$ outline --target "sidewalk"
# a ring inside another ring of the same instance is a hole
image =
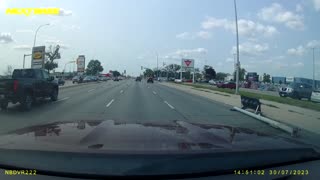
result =
[[[320,135],[320,112],[299,107],[293,106],[265,100],[260,100],[262,104],[261,108],[263,115],[269,118],[300,128]],[[170,87],[174,88],[196,95],[202,96],[212,100],[233,106],[241,107],[241,103],[239,95],[230,94],[216,91],[207,89],[196,88],[189,86],[179,84],[167,83],[164,82],[160,84]]]

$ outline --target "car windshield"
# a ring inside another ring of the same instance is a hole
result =
[[[289,164],[297,158],[309,158],[320,150],[320,0],[138,0],[0,0],[0,168],[9,167],[20,169],[44,168],[43,172],[79,173],[88,174],[113,172],[117,175],[151,175],[173,169],[179,174],[216,170],[223,172],[222,166],[239,169]],[[27,153],[24,157],[11,155],[16,152],[20,155]],[[212,160],[213,155],[222,159]],[[288,154],[282,153],[288,149]]]

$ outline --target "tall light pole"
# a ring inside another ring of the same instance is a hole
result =
[[[35,48],[37,34],[40,28],[45,26],[49,26],[51,24],[42,24],[44,25],[40,25],[37,29],[35,33],[34,40],[33,48],[34,46]]]
[[[156,51],[157,57],[157,78],[159,78],[159,74],[158,61],[158,53]]]
[[[314,52],[315,48],[312,48],[313,52],[313,89],[315,89],[315,57]]]
[[[237,58],[236,73],[236,92],[234,93],[239,94],[239,68],[240,64],[239,59],[239,42],[238,27],[237,13],[236,0],[234,0],[235,17],[236,31],[236,35],[237,51]]]

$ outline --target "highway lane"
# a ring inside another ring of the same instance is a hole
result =
[[[232,111],[230,106],[201,97],[182,92],[175,89],[164,86],[157,82],[153,84],[148,84],[144,81],[140,82],[136,82],[132,80],[125,80],[117,82],[111,81],[98,83],[94,83],[62,89],[60,90],[59,99],[56,103],[47,100],[37,103],[30,112],[23,112],[19,110],[19,105],[10,105],[8,111],[0,111],[0,118],[2,122],[0,129],[1,133],[28,126],[42,124],[59,121],[101,120],[112,119],[120,123],[134,123],[138,122],[164,124],[172,123],[176,120],[182,120],[197,123],[220,124],[249,128],[269,133],[286,136],[284,133],[254,119],[244,115],[238,112]]]

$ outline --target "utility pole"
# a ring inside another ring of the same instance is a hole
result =
[[[157,54],[157,80],[159,78],[159,74],[158,61],[158,52]]]
[[[40,28],[44,26],[48,26],[51,24],[42,24],[44,25],[40,25],[37,29],[35,33],[33,46],[34,48],[36,44],[36,40],[37,34]]]
[[[313,91],[315,88],[315,57],[314,52],[315,48],[312,48],[313,52]]]
[[[239,59],[239,42],[238,27],[237,13],[236,0],[234,0],[235,18],[236,28],[236,30],[237,50],[237,60],[236,75],[236,92],[234,93],[239,94],[239,68],[240,64]]]
[[[23,63],[23,69],[25,69],[25,57],[27,56],[31,56],[33,54],[24,54]]]

